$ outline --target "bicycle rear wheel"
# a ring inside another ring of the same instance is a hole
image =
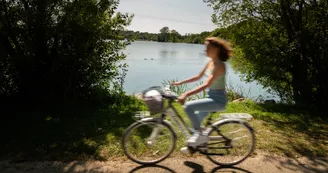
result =
[[[228,166],[235,165],[243,161],[254,151],[255,147],[255,136],[252,129],[247,123],[234,120],[229,120],[224,122],[217,125],[216,128],[212,128],[208,135],[210,139],[207,145],[207,156],[210,160],[216,164],[221,165]]]
[[[176,142],[176,138],[175,134],[172,129],[167,123],[163,121],[160,125],[156,120],[152,119],[147,121],[137,122],[133,124],[127,128],[123,135],[122,145],[124,152],[128,158],[137,163],[142,164],[154,164],[159,162],[163,160],[169,156],[175,148]]]

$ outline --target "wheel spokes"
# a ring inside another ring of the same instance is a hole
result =
[[[134,127],[127,133],[125,139],[124,137],[124,142],[125,152],[132,160],[143,163],[152,163],[162,159],[166,157],[171,153],[175,145],[175,139],[174,134],[172,130],[166,126],[162,124],[152,123],[140,123]]]
[[[252,131],[246,126],[240,123],[235,123],[230,122],[223,124],[221,124],[210,132],[209,137],[210,139],[207,145],[207,154],[212,161],[218,164],[227,165],[232,165],[246,158],[250,153],[253,149],[253,144],[254,140]]]

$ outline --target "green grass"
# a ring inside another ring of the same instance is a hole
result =
[[[310,157],[328,157],[328,119],[326,118],[321,118],[313,113],[308,112],[306,109],[298,107],[280,104],[268,104],[256,103],[250,100],[247,101],[234,103],[229,102],[224,113],[242,112],[251,114],[254,118],[253,120],[249,121],[250,125],[254,128],[256,137],[256,147],[255,154],[258,152],[263,152],[275,155],[290,157],[297,157],[301,156]],[[174,107],[178,108],[178,112],[186,116],[182,108],[177,103]],[[185,144],[183,141],[179,141],[176,151]],[[213,118],[219,118],[219,113],[214,113]],[[188,121],[186,117],[183,118]],[[179,136],[182,137],[181,133]],[[320,116],[324,117],[324,115]]]
[[[133,113],[141,109],[145,109],[144,105],[133,98],[129,97],[116,98],[106,105],[96,106],[80,106],[65,108],[56,108],[55,105],[51,111],[42,109],[34,110],[24,109],[6,114],[10,118],[6,120],[1,130],[1,134],[3,141],[0,145],[0,154],[3,159],[13,159],[14,161],[35,160],[58,160],[65,161],[77,159],[87,159],[106,160],[111,157],[124,156],[120,144],[123,130],[135,121],[132,118]],[[244,112],[252,114],[255,119],[250,122],[256,132],[256,152],[263,152],[291,157],[305,156],[309,157],[320,156],[328,156],[328,120],[321,118],[315,118],[312,113],[297,107],[275,104],[260,104],[249,101],[237,103],[229,103],[225,112]],[[180,138],[177,144],[176,152],[185,144],[184,139]],[[182,107],[176,104],[178,111],[183,114],[185,119],[188,120],[185,115]],[[179,154],[178,151],[173,154]]]
[[[225,112],[246,112],[251,114],[255,119],[249,123],[255,128],[257,140],[256,146],[257,150],[279,155],[283,155],[289,157],[294,157],[305,156],[309,157],[322,156],[328,156],[328,129],[327,118],[319,118],[319,116],[305,110],[304,108],[279,104],[260,104],[249,101],[238,103],[230,103]],[[324,115],[320,116],[324,117]]]
[[[4,125],[0,127],[2,139],[7,142],[0,144],[0,156],[4,159],[13,159],[18,161],[29,160],[61,160],[63,161],[75,159],[92,159],[103,160],[113,156],[122,154],[119,144],[123,130],[133,122],[132,116],[135,111],[145,110],[145,106],[133,97],[111,97],[107,104],[97,105],[72,105],[65,107],[52,106],[52,108],[33,108],[29,109],[28,106],[18,109],[12,109],[4,113],[2,112],[3,117],[7,117]]]

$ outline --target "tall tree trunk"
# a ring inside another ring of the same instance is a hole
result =
[[[291,52],[291,56],[293,64],[291,69],[294,100],[297,103],[310,104],[312,101],[312,85],[308,78],[308,74],[309,76],[308,70],[309,62],[307,57],[306,42],[305,42],[307,38],[304,35],[302,16],[303,16],[303,8],[304,0],[300,0],[298,4],[298,10],[292,9],[289,0],[280,0],[281,13],[282,17],[282,22],[288,36],[288,42],[295,48]]]

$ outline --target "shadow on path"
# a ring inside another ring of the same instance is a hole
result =
[[[191,173],[205,173],[204,170],[203,166],[193,162],[187,161],[185,161],[184,164],[189,167],[195,170]]]
[[[154,165],[146,166],[148,165],[144,165],[137,167],[133,169],[130,171],[128,172],[131,173],[136,173],[137,171],[140,172],[147,172],[147,169],[151,169],[153,173],[154,172],[161,172],[165,171],[165,173],[176,173],[175,171],[167,167],[160,165]],[[155,169],[158,169],[158,171],[153,170]]]
[[[234,172],[239,171],[245,173],[253,173],[249,171],[238,167],[230,166],[219,166],[214,168],[211,171],[211,173],[220,172]],[[205,173],[203,166],[193,162],[187,161],[185,161],[184,164],[189,167],[193,169],[194,169],[192,173]]]
[[[253,173],[250,171],[246,170],[242,168],[232,166],[230,167],[219,166],[213,169],[212,170],[210,173],[223,172],[228,172],[235,173],[237,171],[244,173]]]
[[[296,170],[300,168],[302,169],[302,172],[307,173],[317,173],[328,172],[328,158],[315,158],[317,159],[311,158],[313,159],[309,158],[308,157],[306,162],[297,159],[293,159],[292,158],[282,161],[279,162],[281,167],[291,170]]]

